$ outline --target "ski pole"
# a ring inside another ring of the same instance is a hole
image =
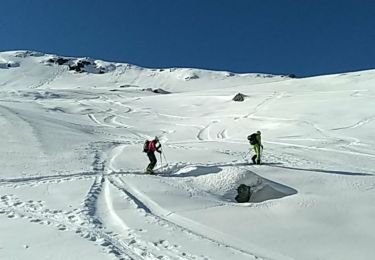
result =
[[[251,152],[249,150],[243,157],[242,155],[243,160],[246,160],[247,155]]]
[[[160,168],[164,167],[163,166],[163,165],[161,153],[159,154],[160,158],[160,163],[161,161],[160,165],[161,163]]]
[[[166,166],[169,165],[165,155],[163,152],[163,156],[165,160]]]

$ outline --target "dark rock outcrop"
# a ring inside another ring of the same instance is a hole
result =
[[[238,188],[237,187],[237,191],[238,195],[235,198],[235,200],[239,203],[243,203],[248,202],[250,201],[251,193],[251,187],[244,184],[240,184]]]
[[[245,100],[246,95],[242,94],[243,93],[239,93],[235,95],[232,100],[234,101],[241,102]]]
[[[0,63],[0,69],[6,69],[18,67],[20,66],[20,64],[16,62],[7,62],[3,63]]]
[[[160,88],[155,89],[149,88],[145,89],[142,90],[144,91],[148,91],[159,94],[170,94],[171,92],[164,90]]]

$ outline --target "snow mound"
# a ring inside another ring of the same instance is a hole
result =
[[[249,202],[261,202],[269,200],[281,198],[298,193],[295,189],[272,181],[262,177],[251,171],[245,168],[234,166],[186,166],[173,174],[186,178],[185,184],[195,191],[196,194],[212,196],[220,200],[235,202],[235,197],[237,194],[236,188],[241,184],[245,184],[251,187],[252,194]]]

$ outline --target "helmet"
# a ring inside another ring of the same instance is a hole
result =
[[[257,134],[261,134],[261,130],[260,132],[258,129]]]
[[[159,141],[159,140],[158,136],[155,136],[154,140]]]

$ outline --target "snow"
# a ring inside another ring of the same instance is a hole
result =
[[[241,74],[185,68],[153,69],[86,58],[65,57],[29,51],[13,51],[0,53],[0,194],[0,259],[246,259],[295,260],[335,259],[346,260],[375,258],[374,240],[375,159],[374,144],[375,113],[372,108],[375,95],[375,70],[299,79],[255,73]],[[149,161],[142,151],[143,140],[159,136],[164,152],[158,159],[158,175],[142,174]],[[246,135],[261,129],[264,148],[262,165],[252,165]],[[251,185],[253,192],[249,203],[236,203],[234,199],[239,184]],[[81,72],[68,68],[82,60],[87,61]],[[244,102],[231,101],[238,92],[246,95]]]

